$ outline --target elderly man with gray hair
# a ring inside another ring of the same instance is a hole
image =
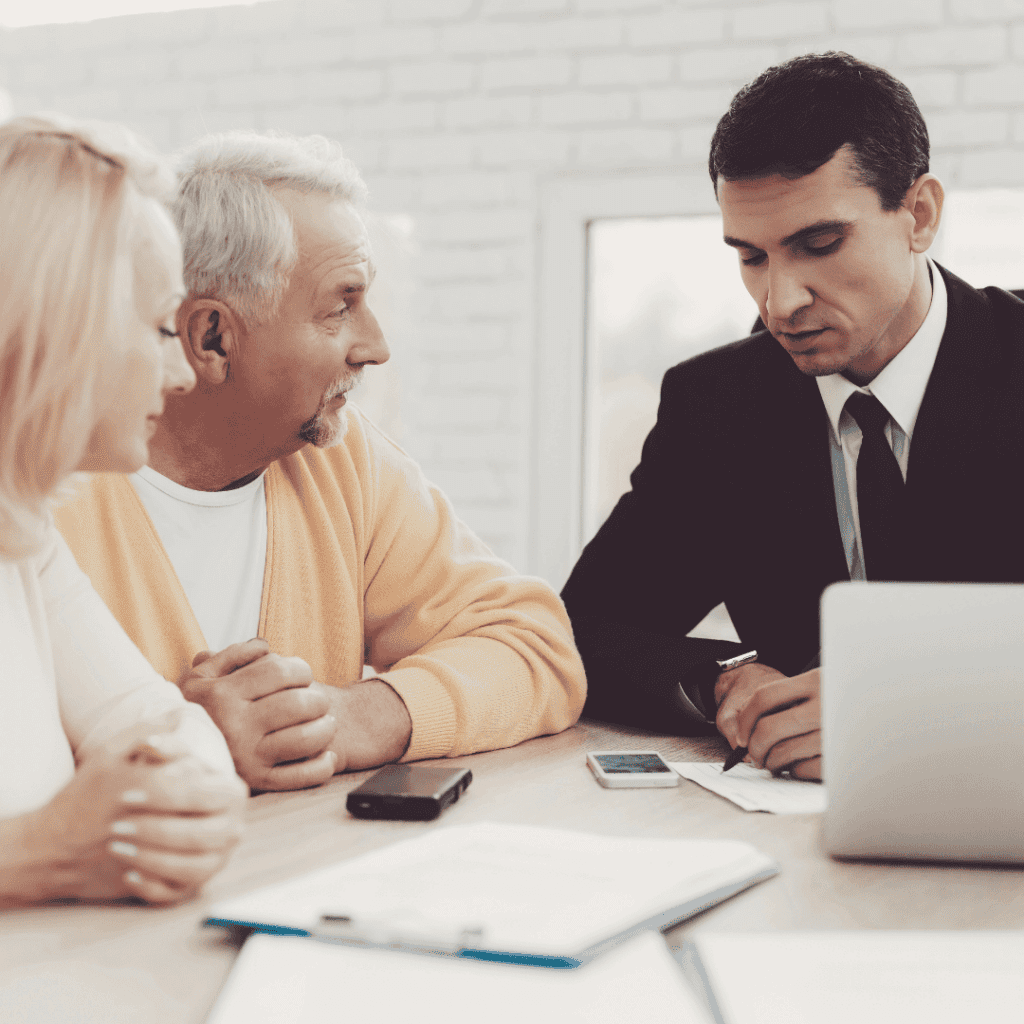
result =
[[[184,155],[175,214],[184,245],[187,294],[176,323],[199,383],[192,393],[170,397],[150,443],[150,464],[132,477],[98,477],[58,512],[58,523],[75,555],[128,633],[157,669],[212,715],[229,742],[239,774],[255,789],[291,789],[320,784],[333,774],[395,761],[462,755],[564,730],[577,720],[585,695],[585,680],[567,617],[557,595],[541,581],[517,575],[457,519],[445,495],[426,481],[417,465],[345,399],[367,365],[386,362],[390,352],[367,299],[375,269],[359,208],[365,190],[356,168],[326,139],[234,133],[205,138]],[[364,680],[364,661],[376,674]]]

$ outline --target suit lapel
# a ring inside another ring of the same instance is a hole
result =
[[[982,507],[994,498],[993,485],[1008,469],[1001,461],[1008,426],[1004,421],[1012,397],[1004,396],[1006,368],[1002,366],[1000,339],[1013,327],[994,314],[992,300],[941,268],[946,284],[948,299],[947,324],[926,389],[911,444],[907,476],[908,511],[916,528],[908,543],[912,560],[913,578],[927,580],[986,578],[991,571],[976,560],[985,544],[986,518]]]
[[[948,301],[947,324],[927,386],[912,439],[907,477],[908,487],[916,493],[942,497],[957,482],[949,476],[949,464],[958,465],[966,455],[977,451],[979,438],[992,429],[1000,408],[997,385],[998,367],[992,341],[996,328],[986,297],[940,267],[946,283]]]
[[[772,342],[778,350],[775,361],[777,382],[761,420],[770,428],[766,433],[769,442],[768,463],[775,484],[771,488],[778,496],[772,529],[780,539],[785,538],[797,549],[803,550],[811,578],[832,581],[849,576],[838,521],[832,473],[827,414],[814,379],[801,373],[782,349]]]
[[[818,648],[818,605],[823,588],[849,576],[836,509],[826,413],[815,380],[800,373],[788,355],[769,336],[766,361],[758,367],[759,385],[748,393],[757,397],[748,426],[754,469],[750,500],[757,501],[758,531],[745,550],[758,568],[749,593],[751,621],[759,623],[758,649],[764,646],[768,662],[784,671],[799,672]]]

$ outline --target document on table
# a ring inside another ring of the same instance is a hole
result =
[[[778,872],[775,863],[748,844],[738,841],[613,837],[534,827],[483,823],[438,828],[392,846],[211,906],[206,924],[222,926],[238,924],[269,932],[309,934],[338,940],[433,949],[471,949],[492,956],[550,958],[579,963],[643,927],[666,928]]]
[[[571,970],[553,970],[389,950],[361,949],[292,936],[254,935],[247,940],[206,1024],[323,1024],[328,1021],[415,1021],[419,1024],[515,1024],[540,1019],[572,1024],[623,1024],[629,1020],[665,1024],[710,1024],[710,1020],[659,933],[644,932],[585,966]]]
[[[1018,931],[980,932],[942,932],[859,931],[855,932],[747,934],[701,933],[685,946],[683,958],[688,975],[717,1024],[864,1024],[903,1024],[926,1021],[930,1024],[1019,1021],[1024,1001],[1024,934]]]
[[[819,783],[784,777],[776,778],[770,772],[742,762],[726,773],[722,772],[723,762],[700,763],[668,762],[680,775],[728,799],[747,811],[765,811],[773,813],[821,813],[826,809],[827,795],[825,786]]]

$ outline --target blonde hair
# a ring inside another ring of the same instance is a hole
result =
[[[82,461],[97,417],[96,385],[113,356],[124,350],[134,299],[134,249],[149,199],[171,200],[175,181],[168,167],[125,129],[110,125],[72,123],[54,115],[16,118],[0,125],[0,556],[17,559],[37,549],[42,541],[53,496]]]
[[[185,281],[189,296],[224,299],[250,325],[262,324],[274,314],[297,258],[294,230],[290,216],[272,190],[276,187],[328,195],[356,204],[365,198],[366,188],[354,164],[343,155],[341,145],[322,136],[295,137],[279,133],[263,134],[237,131],[203,137],[178,156],[180,190],[173,210],[183,244]]]

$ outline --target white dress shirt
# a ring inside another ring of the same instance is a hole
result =
[[[928,312],[919,330],[868,386],[860,388],[840,374],[817,377],[816,381],[830,421],[829,436],[834,486],[839,524],[851,580],[866,580],[866,572],[862,551],[856,483],[856,465],[862,439],[861,429],[844,406],[850,395],[856,391],[875,396],[892,417],[885,428],[886,437],[906,480],[910,447],[917,418],[945,328],[947,315],[947,294],[941,274],[929,259],[928,263],[932,286],[932,296]]]

